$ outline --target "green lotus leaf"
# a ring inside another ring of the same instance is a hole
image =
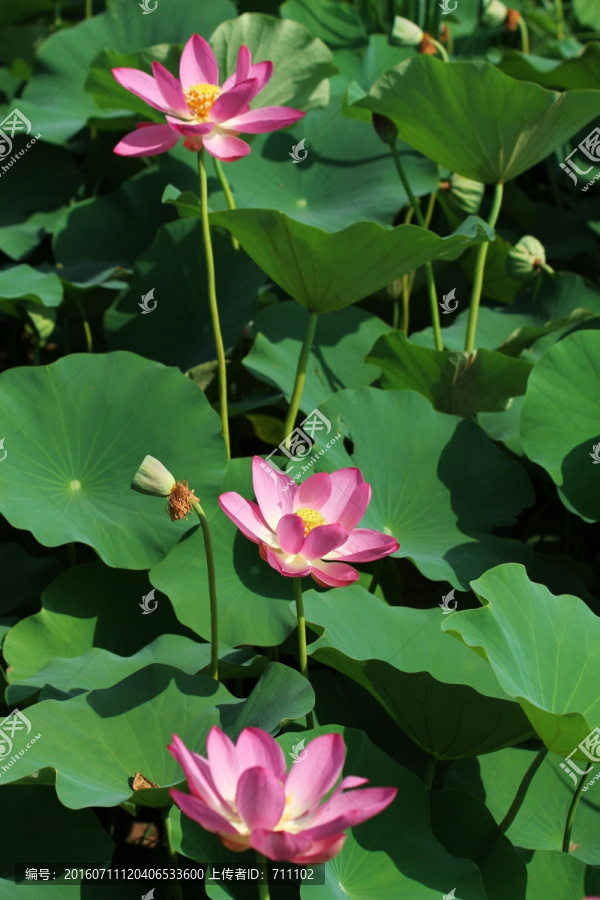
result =
[[[59,800],[72,810],[90,806],[112,806],[137,799],[132,780],[137,772],[159,787],[143,789],[143,806],[168,806],[171,802],[166,788],[183,783],[181,769],[166,748],[175,732],[192,751],[205,752],[206,735],[213,725],[220,724],[235,738],[238,733],[236,721],[276,733],[283,719],[306,714],[312,707],[315,698],[305,678],[296,671],[271,662],[247,700],[238,700],[222,685],[205,675],[188,675],[171,666],[153,664],[137,671],[112,687],[88,692],[67,700],[44,700],[26,709],[32,735],[42,735],[2,775],[3,787],[36,771],[50,768],[56,770],[56,790]],[[27,736],[19,731],[13,741],[14,752],[18,753]]]
[[[480,61],[455,62],[449,65],[429,55],[419,55],[400,64],[379,79],[365,98],[356,101],[357,107],[388,116],[397,124],[399,137],[428,157],[452,171],[487,185],[510,181],[545,158],[600,114],[600,90],[580,90],[563,93],[549,91],[527,81],[519,81],[503,73],[488,62]],[[500,115],[498,110],[510,110],[510,114]]]
[[[326,79],[337,71],[329,50],[321,40],[313,36],[304,26],[290,20],[282,20],[258,13],[245,13],[220,24],[212,36],[210,42],[223,78],[235,71],[239,46],[244,45],[250,49],[254,63],[270,59],[274,65],[273,77],[260,93],[258,106],[281,105],[302,109],[327,105],[329,98],[329,84]]]
[[[170,223],[159,229],[152,244],[135,262],[133,278],[128,288],[107,312],[104,319],[109,348],[113,350],[130,350],[168,365],[175,365],[185,370],[215,358],[215,344],[211,321],[207,285],[206,259],[203,248],[200,223],[191,218]],[[233,248],[231,238],[222,231],[212,237],[218,296],[221,313],[222,333],[226,348],[235,344],[244,325],[252,318],[256,305],[256,294],[265,279],[264,274],[246,254]],[[139,302],[152,289],[152,300],[148,300],[150,307],[157,303],[151,314],[140,314]]]
[[[29,301],[37,306],[48,307],[56,307],[61,304],[63,296],[63,289],[60,279],[54,274],[41,272],[28,265],[20,265],[0,272],[0,309],[14,315],[18,315],[19,301]]]
[[[591,88],[596,89],[598,82],[597,73],[600,62],[600,43],[592,42],[587,44],[579,55],[573,58],[562,60],[528,54],[515,50],[506,50],[498,66],[501,71],[514,78],[529,82],[533,82],[545,88],[560,91]]]
[[[457,589],[469,590],[469,581],[502,561],[527,561],[530,557],[530,547],[493,535],[493,529],[512,524],[521,509],[533,502],[530,483],[522,467],[506,456],[474,422],[435,411],[425,397],[413,391],[381,391],[365,387],[361,392],[341,391],[320,405],[320,411],[330,420],[333,433],[341,432],[352,453],[348,455],[340,439],[318,459],[320,467],[329,471],[346,466],[358,466],[372,489],[372,500],[360,525],[394,535],[400,543],[399,555],[409,558],[426,577],[438,581],[447,581]],[[314,454],[323,449],[328,438],[316,436]],[[477,478],[472,476],[476,464]]]
[[[336,311],[360,300],[428,261],[441,258],[454,259],[468,247],[493,239],[494,233],[485,223],[475,217],[469,217],[452,235],[442,238],[429,231],[413,225],[401,225],[395,228],[385,228],[372,222],[358,222],[336,233],[329,233],[290,218],[282,213],[264,209],[238,210],[211,213],[212,222],[227,228],[262,269],[292,297],[311,311],[323,313]]]
[[[395,331],[381,337],[367,356],[366,361],[380,366],[383,370],[383,387],[390,389],[411,389],[419,392],[429,399],[435,409],[467,418],[480,412],[505,409],[511,398],[525,393],[528,377],[533,365],[527,361],[514,359],[500,353],[484,349],[475,350],[473,354],[462,352],[450,353],[417,346],[408,341],[403,332]]]
[[[574,759],[589,759],[578,746],[600,722],[600,700],[596,689],[600,672],[600,621],[580,598],[567,595],[556,597],[544,586],[530,581],[523,565],[505,564],[494,568],[471,585],[484,604],[482,608],[453,614],[442,627],[471,647],[490,664],[502,688],[520,704],[536,732],[549,750],[563,758],[575,751]]]
[[[309,653],[314,659],[342,672],[369,690],[403,731],[429,754],[437,758],[449,759],[480,754],[505,745],[520,742],[532,732],[522,711],[499,686],[496,679],[484,662],[455,642],[460,649],[458,654],[440,627],[444,617],[439,608],[424,610],[389,607],[357,585],[342,589],[336,589],[320,594],[313,590],[304,594],[306,618],[316,632],[324,632],[318,640],[309,645]]]
[[[521,439],[526,455],[546,469],[560,489],[561,496],[580,515],[588,519],[600,520],[600,480],[595,466],[600,435],[600,394],[597,389],[600,376],[600,332],[596,330],[580,330],[565,337],[549,349],[537,363],[530,377],[521,417]]]
[[[527,850],[548,851],[559,854],[562,848],[567,811],[576,786],[559,764],[564,761],[549,753],[541,764],[529,786],[522,805],[506,833],[512,843]],[[506,748],[477,759],[452,763],[444,787],[450,790],[460,790],[474,794],[485,803],[495,820],[500,823],[510,807],[524,774],[536,756],[537,747]],[[573,846],[568,856],[597,867],[600,863],[600,818],[598,814],[598,795],[600,784],[594,780],[598,769],[594,766],[585,783],[574,821],[571,839]],[[591,763],[578,763],[582,771]],[[575,773],[578,782],[580,776]]]
[[[175,472],[175,479],[188,479],[209,515],[214,511],[226,457],[219,419],[198,387],[179,373],[129,353],[120,352],[103,355],[72,354],[46,367],[15,368],[3,374],[0,381],[0,420],[4,422],[6,458],[0,470],[0,510],[13,526],[30,530],[43,545],[54,546],[74,540],[92,546],[109,565],[145,569],[165,556],[186,528],[186,522],[171,523],[165,512],[165,501],[139,494],[130,488],[131,481],[145,455],[152,454]]]

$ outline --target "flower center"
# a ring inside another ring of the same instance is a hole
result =
[[[200,83],[184,89],[184,95],[188,107],[198,122],[206,122],[212,107],[220,95],[221,91],[218,85],[204,83]]]
[[[297,510],[295,514],[303,520],[305,528],[304,529],[304,534],[306,537],[313,528],[327,524],[321,513],[311,508],[302,508]]]

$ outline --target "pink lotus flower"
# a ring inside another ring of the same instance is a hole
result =
[[[275,740],[260,728],[245,728],[235,744],[215,725],[207,737],[207,759],[188,750],[176,734],[168,749],[184,770],[191,795],[172,789],[170,793],[177,806],[189,817],[208,831],[216,834],[228,849],[238,852],[253,848],[271,860],[284,860],[299,864],[327,862],[340,851],[345,841],[344,829],[360,824],[385,809],[396,796],[397,789],[380,787],[355,790],[368,779],[351,776],[342,779],[328,799],[321,803],[340,777],[345,757],[345,746],[341,734],[326,734],[313,739],[287,775],[285,755]]]
[[[371,486],[365,482],[358,468],[343,468],[331,474],[315,473],[299,486],[290,482],[283,473],[276,471],[256,455],[253,460],[253,485],[258,504],[245,499],[235,492],[224,493],[219,498],[221,509],[249,539],[258,544],[261,557],[283,575],[293,577],[311,576],[321,586],[342,587],[355,582],[359,576],[357,570],[348,564],[374,561],[398,550],[400,545],[395,538],[374,530],[355,527],[364,515],[371,497]]]
[[[168,151],[183,137],[186,149],[197,151],[204,146],[211,155],[225,162],[232,162],[250,153],[250,146],[237,136],[240,132],[260,133],[278,130],[296,122],[306,114],[288,107],[269,106],[251,111],[249,105],[272,77],[274,63],[267,61],[252,65],[250,49],[241,45],[238,55],[236,71],[219,88],[219,72],[214,54],[209,44],[199,34],[194,34],[185,45],[180,62],[180,79],[175,78],[161,63],[153,62],[153,77],[137,69],[117,68],[112,70],[115,78],[125,88],[165,115],[167,124],[141,123],[115,147],[114,152],[126,156],[149,156]]]

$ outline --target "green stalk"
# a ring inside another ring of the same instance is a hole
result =
[[[92,10],[93,0],[86,0],[85,13],[86,19],[88,19],[92,17]]]
[[[485,241],[476,249],[475,266],[465,344],[465,349],[468,353],[473,351],[475,340],[478,314],[489,242]],[[488,220],[489,227],[495,228],[501,206],[504,186],[501,182],[496,184],[492,208]]]
[[[529,33],[527,25],[523,16],[521,15],[517,21],[518,28],[520,33],[522,46],[522,50],[524,54],[528,54],[530,47],[529,37]]]
[[[542,747],[525,773],[520,783],[514,799],[508,811],[499,826],[500,830],[505,833],[513,822],[519,811],[525,798],[528,789],[537,771],[548,753],[548,749],[544,746]]]
[[[74,298],[79,310],[85,335],[87,353],[93,353],[93,341],[90,327],[83,304],[76,295]]]
[[[564,834],[562,848],[562,852],[569,853],[571,833],[577,808],[580,800],[583,786],[588,777],[589,773],[585,773],[581,777],[574,794],[568,811]]]
[[[301,577],[293,577],[294,589],[294,596],[296,608],[298,627],[298,641],[300,672],[310,683],[308,668],[306,644],[306,627],[302,593]],[[312,711],[307,714],[307,728],[311,729],[314,728],[314,720]]]
[[[306,370],[309,356],[316,328],[318,313],[314,312],[309,312],[308,322],[298,361],[294,385],[285,424],[284,433],[286,437],[293,431],[300,404],[306,376]]]
[[[211,628],[211,677],[218,682],[218,608],[216,586],[216,579],[211,536],[207,518],[199,502],[195,502],[193,507],[199,518],[203,534],[208,575]]]
[[[449,57],[447,51],[439,41],[430,36],[430,39],[436,48],[440,57],[441,57],[444,62],[449,62]]]
[[[565,36],[564,21],[564,13],[563,4],[562,0],[555,0],[556,13],[557,17],[557,36],[559,40],[563,40]]]
[[[436,769],[437,763],[437,759],[433,757],[428,757],[423,778],[423,783],[427,790],[431,791]]]
[[[425,267],[434,336],[435,346],[435,350],[443,350],[438,304],[432,264],[427,261]],[[419,203],[412,191],[400,159],[395,141],[390,146],[396,167],[402,184],[411,204],[418,223],[421,227],[426,228],[426,224],[421,211]]]
[[[225,195],[229,210],[236,210],[236,205],[230,186],[219,159],[213,157],[214,166],[222,189]],[[240,245],[237,239],[232,234],[231,238],[234,249],[238,250],[240,249]]]
[[[268,875],[266,875],[267,880],[265,882],[259,881],[258,884],[258,888],[259,900],[270,900],[270,894],[268,880]],[[265,867],[265,873],[267,864],[265,857],[257,851],[255,852],[257,864],[260,870],[261,867]]]
[[[212,324],[215,340],[219,372],[219,390],[220,412],[222,424],[222,432],[226,445],[228,459],[231,458],[227,400],[227,383],[226,362],[223,341],[220,326],[216,289],[215,269],[208,211],[208,194],[207,177],[204,162],[204,149],[201,149],[198,154],[203,235],[208,278],[208,295]]]
[[[161,810],[163,822],[165,838],[169,859],[169,867],[176,869],[179,867],[177,854],[172,845],[172,832],[171,821],[169,815],[169,810]],[[171,900],[183,900],[181,884],[178,880],[173,880],[168,883],[168,887]]]

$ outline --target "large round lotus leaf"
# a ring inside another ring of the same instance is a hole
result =
[[[387,809],[368,821],[347,831],[347,838],[341,853],[325,865],[325,885],[308,884],[299,890],[303,900],[438,900],[454,885],[457,889],[456,900],[461,896],[470,900],[487,900],[478,867],[469,859],[458,859],[447,851],[432,830],[427,792],[419,778],[393,760],[368,739],[362,731],[334,725],[314,729],[301,735],[306,741],[307,760],[310,758],[310,741],[322,734],[339,733],[343,735],[347,750],[343,774],[368,778],[370,786],[397,787],[397,797]],[[252,865],[252,861],[242,862],[244,857],[225,850],[215,838],[174,808],[171,812],[175,848],[192,859],[209,862],[217,867]],[[296,732],[280,735],[277,739],[289,762],[300,735]],[[237,888],[233,882],[226,893],[216,890],[209,896],[220,899],[232,896],[241,900],[250,896]]]
[[[306,379],[302,395],[301,409],[309,413],[331,394],[343,387],[357,390],[373,382],[380,373],[380,368],[362,361],[378,338],[389,331],[389,327],[380,319],[359,308],[353,307],[319,319],[315,336],[307,364]],[[293,388],[297,363],[308,318],[307,312],[293,301],[271,305],[257,315],[253,325],[254,344],[242,363],[254,376],[280,390],[289,402]]]
[[[336,311],[364,298],[428,261],[441,258],[454,259],[469,247],[493,239],[495,233],[478,217],[468,217],[455,232],[443,238],[423,228],[408,224],[389,229],[372,222],[361,221],[333,233],[299,222],[282,213],[265,209],[240,209],[230,211],[210,213],[212,221],[227,228],[264,271],[292,297],[309,310],[322,313]]]
[[[27,708],[26,715],[31,725],[31,733],[42,735],[2,776],[3,786],[45,768],[56,769],[56,791],[61,802],[72,809],[90,806],[115,806],[134,797],[133,780],[137,771],[157,787],[144,789],[142,805],[171,805],[166,789],[183,781],[181,769],[166,748],[176,732],[191,750],[204,753],[207,733],[217,723],[235,738],[243,727],[251,726],[277,732],[283,719],[304,716],[314,705],[314,695],[305,678],[298,672],[277,663],[270,663],[247,700],[240,700],[208,676],[186,674],[173,667],[153,664],[137,671],[112,687],[88,692],[68,700],[45,700]],[[20,750],[26,734],[17,730],[13,743],[13,755]]]
[[[363,588],[355,585],[322,593],[311,590],[304,594],[306,618],[316,632],[324,634],[309,646],[309,653],[314,659],[340,671],[367,688],[400,727],[431,756],[447,759],[481,754],[508,744],[520,742],[533,732],[518,705],[501,689],[486,663],[457,642],[459,653],[441,629],[443,615],[439,608],[423,610],[386,606]]]
[[[322,403],[319,410],[330,420],[334,434],[340,430],[353,450],[350,457],[339,439],[317,462],[328,472],[344,466],[358,466],[372,487],[372,499],[361,524],[395,536],[400,543],[399,555],[410,558],[423,574],[430,579],[448,581],[456,588],[467,590],[470,581],[498,563],[508,561],[525,561],[530,558],[530,548],[492,533],[494,529],[512,524],[522,508],[531,505],[533,498],[530,482],[521,465],[508,458],[474,422],[435,411],[425,397],[413,391],[381,391],[366,387],[359,392],[342,391]],[[317,439],[314,453],[325,445]]]
[[[153,599],[158,603],[153,613],[144,615],[139,605],[151,589],[146,573],[108,568],[101,561],[68,567],[42,592],[42,610],[17,622],[4,643],[3,652],[8,665],[7,677],[9,682],[26,679],[57,658],[68,659],[81,656],[89,651],[103,649],[122,656],[134,654],[162,635],[193,635],[176,618],[167,598],[158,594]],[[147,605],[154,606],[150,599]]]
[[[600,472],[595,461],[600,437],[600,332],[595,330],[580,330],[566,337],[547,351],[531,373],[521,416],[521,441],[527,456],[545,468],[559,487],[567,502],[584,518],[600,520]]]
[[[428,157],[452,171],[481,183],[492,184],[509,181],[544,159],[600,114],[600,90],[580,90],[564,93],[549,91],[534,84],[509,77],[488,62],[480,61],[455,62],[449,65],[429,55],[419,55],[402,63],[381,77],[368,96],[356,101],[356,107],[386,115],[397,124],[399,137]]]
[[[153,243],[136,262],[134,276],[127,290],[105,315],[105,325],[108,332],[110,349],[126,349],[186,370],[214,358],[216,353],[208,299],[206,264],[200,223],[194,218],[173,222],[159,229]],[[234,249],[230,236],[220,231],[212,237],[218,299],[223,337],[226,348],[236,344],[243,326],[253,317],[258,289],[265,279],[264,274],[245,253]],[[157,304],[151,314],[140,314],[139,302],[153,288],[152,300],[148,300],[149,305]]]
[[[178,372],[124,351],[105,355],[72,354],[48,366],[11,369],[0,378],[0,412],[7,454],[0,470],[0,510],[13,526],[30,530],[47,547],[73,541],[89,544],[111,567],[146,568],[164,557],[191,523],[183,521],[172,523],[165,511],[165,500],[134,492],[129,484],[147,453],[161,460],[178,480],[187,479],[209,514],[214,510],[219,486],[225,470],[226,455],[218,417],[200,390]]]
[[[276,209],[295,219],[329,231],[335,231],[355,222],[367,220],[390,226],[407,200],[389,151],[377,136],[373,128],[339,114],[340,98],[333,98],[326,110],[313,110],[289,130],[258,136],[252,141],[252,153],[228,168],[227,173],[237,205]],[[403,145],[401,151],[403,164],[414,194],[420,196],[434,192],[438,184],[437,167],[430,161]],[[226,208],[225,196],[217,191],[209,197],[213,209]],[[293,163],[289,153],[300,141],[304,142],[298,152],[300,159],[303,155],[302,146],[308,155],[301,162]]]
[[[343,47],[352,47],[366,43],[368,37],[365,26],[357,9],[348,4],[342,4],[326,0],[287,0],[280,8],[280,13],[283,18],[300,22],[309,30],[332,48]]]
[[[219,510],[210,520],[219,610],[219,639],[231,646],[246,644],[269,646],[279,644],[296,628],[296,616],[292,613],[293,587],[291,579],[281,575],[260,558],[257,545],[242,535],[234,524]],[[169,596],[179,620],[206,639],[210,639],[210,614],[206,562],[201,530],[199,525],[189,531],[162,562],[151,570],[150,577],[153,585]],[[251,459],[237,459],[229,462],[227,475],[220,492],[236,491],[249,500],[254,500],[251,473]]]
[[[530,850],[561,851],[567,810],[573,797],[575,785],[560,765],[564,760],[551,753],[546,756],[528,788],[523,804],[506,834],[514,844]],[[475,794],[485,803],[497,822],[501,821],[510,807],[524,774],[535,758],[537,748],[509,748],[480,757],[477,761],[472,760],[453,763],[444,785],[445,789],[458,789]],[[600,866],[600,817],[597,812],[600,795],[600,782],[593,780],[598,771],[596,765],[590,773],[578,806],[571,837],[573,845],[570,855],[591,865]],[[588,759],[587,763],[577,763],[582,772],[591,764]],[[581,777],[574,771],[577,781]]]
[[[455,613],[442,625],[489,662],[503,690],[520,704],[535,730],[549,750],[563,758],[575,751],[574,760],[590,759],[578,746],[600,722],[600,702],[598,684],[600,677],[600,620],[581,599],[570,595],[554,596],[545,586],[531,582],[523,565],[506,564],[492,569],[471,585],[483,602],[482,608]]]
[[[190,4],[189,0],[169,0],[168,16],[159,10],[157,15],[144,15],[138,7],[132,8],[131,0],[112,0],[106,11],[71,27],[58,30],[41,47],[36,56],[36,70],[19,101],[19,108],[30,120],[36,130],[42,132],[44,140],[60,144],[79,131],[90,118],[109,118],[120,115],[113,110],[101,109],[84,89],[89,67],[102,50],[112,49],[128,52],[163,43],[182,43],[196,31],[207,37],[220,22],[235,16],[235,6],[228,0],[202,0],[202,4]]]
[[[255,13],[247,13],[222,23],[212,36],[210,42],[216,56],[222,80],[235,71],[239,47],[243,44],[250,49],[254,63],[270,59],[274,65],[273,76],[257,98],[255,106],[282,105],[301,109],[327,105],[329,97],[329,83],[325,80],[336,71],[330,51],[322,41],[311,34],[302,24],[288,20],[280,20],[273,17]]]

